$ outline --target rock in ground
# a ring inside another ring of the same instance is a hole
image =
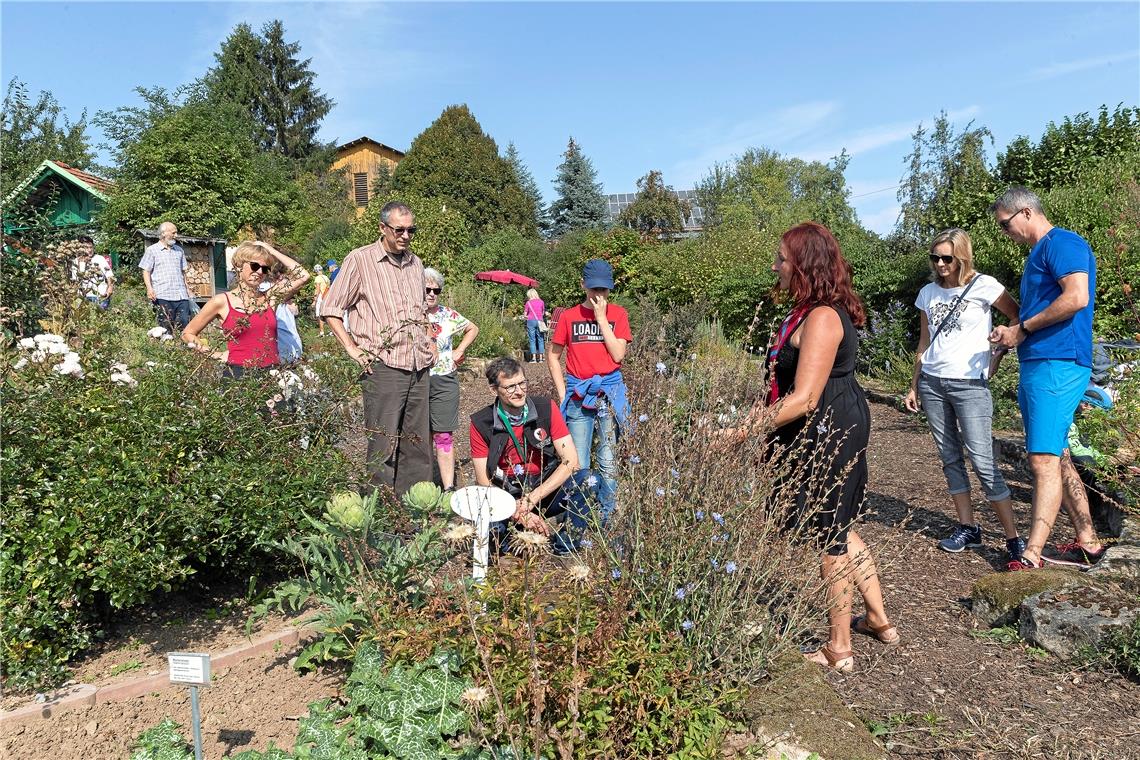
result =
[[[1097,646],[1111,630],[1128,627],[1140,612],[1140,589],[1133,585],[1101,584],[1091,577],[1086,584],[1071,584],[1062,589],[1046,591],[1028,598],[1020,605],[1019,633],[1023,639],[1061,657],[1071,657],[1084,646]]]
[[[986,627],[1008,625],[1017,621],[1021,603],[1027,598],[1045,591],[1061,588],[1079,576],[1077,570],[1047,568],[1030,572],[994,573],[978,578],[971,591],[972,611],[976,618]]]

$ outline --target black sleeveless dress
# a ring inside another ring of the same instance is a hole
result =
[[[793,524],[808,528],[831,556],[847,553],[847,530],[858,516],[864,499],[868,475],[866,452],[870,431],[870,410],[864,394],[855,377],[858,334],[847,313],[842,308],[835,308],[843,324],[843,337],[838,347],[834,364],[815,412],[788,423],[773,433],[774,442],[787,446],[796,457],[785,477],[789,483],[800,483],[795,502],[798,514],[791,516]],[[800,352],[789,340],[776,357],[775,370],[782,398],[792,391]],[[813,478],[823,480],[810,488]],[[805,518],[811,521],[810,527],[802,525]]]

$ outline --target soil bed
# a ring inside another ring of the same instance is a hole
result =
[[[898,647],[886,648],[865,637],[855,636],[856,673],[825,675],[844,702],[887,743],[892,757],[951,758],[1140,758],[1140,732],[1133,717],[1140,714],[1140,688],[1122,677],[1094,672],[982,633],[963,603],[977,579],[1003,566],[1004,541],[989,505],[976,504],[987,546],[951,556],[935,546],[956,524],[936,452],[926,426],[888,406],[874,403],[869,502],[861,531],[878,558],[888,608],[904,639]],[[343,672],[301,676],[288,665],[295,652],[279,652],[248,659],[223,672],[203,697],[207,756],[267,747],[270,741],[291,749],[297,720],[311,701],[338,694]],[[104,646],[75,668],[76,680],[99,684],[165,669],[165,652],[176,650],[220,652],[245,640],[245,588],[236,586],[190,608],[172,598],[131,617]],[[1,730],[0,756],[15,758],[125,758],[136,735],[169,715],[185,725],[189,716],[188,696],[184,689],[172,689],[120,703],[109,703]],[[1030,487],[1025,474],[1003,464],[1003,472],[1013,490],[1017,520],[1023,531],[1028,526]],[[461,420],[492,398],[482,375],[463,375]],[[526,365],[534,393],[549,392],[550,384],[544,365]],[[457,437],[461,484],[471,476],[465,426]],[[1063,515],[1058,521],[1053,538],[1066,541],[1072,530]],[[263,634],[294,622],[273,617],[257,629]]]

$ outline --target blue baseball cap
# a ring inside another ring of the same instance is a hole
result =
[[[1111,396],[1104,388],[1090,384],[1090,386],[1084,392],[1082,400],[1097,408],[1108,410],[1113,408],[1113,401]]]
[[[613,271],[611,265],[603,259],[591,259],[584,264],[582,276],[585,287],[589,289],[598,288],[603,288],[611,290],[614,288]]]
[[[330,267],[336,266],[337,264],[336,260],[332,259],[329,259],[326,263],[327,266]]]

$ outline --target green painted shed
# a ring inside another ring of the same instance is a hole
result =
[[[54,206],[47,211],[52,225],[56,227],[71,227],[86,229],[93,227],[94,218],[107,202],[109,192],[114,188],[111,181],[59,161],[45,160],[3,200],[4,207],[28,203],[37,208],[45,206],[54,197]],[[19,233],[20,228],[10,225],[6,218],[3,230],[5,234]],[[117,264],[117,256],[113,252],[112,258]]]

